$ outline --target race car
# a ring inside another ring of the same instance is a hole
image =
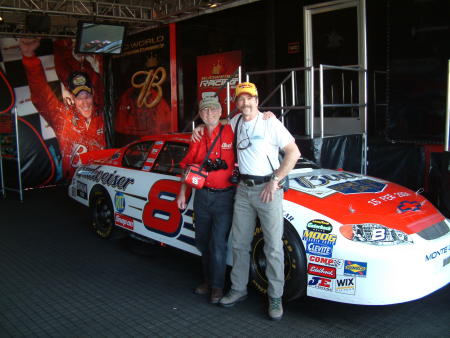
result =
[[[354,304],[381,305],[405,302],[421,298],[448,284],[450,280],[450,222],[423,196],[402,186],[380,179],[346,171],[323,169],[307,159],[301,159],[289,175],[289,188],[284,194],[284,208],[285,300],[291,300],[305,295],[328,300]],[[118,233],[150,242],[159,242],[198,255],[195,245],[195,225],[193,211],[194,189],[187,189],[188,208],[179,211],[175,200],[180,188],[183,171],[179,164],[187,152],[190,140],[190,133],[145,137],[122,148],[85,153],[81,158],[82,164],[76,171],[68,190],[69,196],[92,210],[92,227],[100,237],[106,238]],[[265,274],[264,240],[261,228],[256,226],[251,255],[251,284],[262,293],[267,293],[267,281]],[[228,249],[228,264],[232,262]]]

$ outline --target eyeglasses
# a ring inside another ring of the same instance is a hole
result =
[[[240,150],[244,150],[248,148],[253,145],[252,144],[250,138],[248,134],[248,130],[246,128],[245,131],[246,137],[244,139],[240,140],[238,144],[237,145],[237,149]]]

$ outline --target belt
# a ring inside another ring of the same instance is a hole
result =
[[[241,174],[240,177],[240,182],[249,187],[250,187],[261,184],[267,182],[271,180],[271,175],[265,176],[259,176],[247,175]]]
[[[235,187],[233,186],[229,186],[229,187],[221,189],[217,189],[208,187],[203,187],[202,189],[212,193],[225,192],[232,190]]]

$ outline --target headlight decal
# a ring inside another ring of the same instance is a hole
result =
[[[352,241],[364,243],[381,246],[394,245],[408,244],[412,244],[413,242],[407,234],[401,231],[389,228],[379,224],[369,223],[365,223],[361,224],[350,224],[344,225],[340,227],[340,231],[343,236]]]

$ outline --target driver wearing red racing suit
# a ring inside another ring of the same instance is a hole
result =
[[[66,105],[57,99],[55,94],[48,85],[40,59],[34,55],[34,51],[39,45],[37,39],[21,39],[20,44],[23,56],[22,62],[25,69],[31,94],[31,101],[42,116],[54,130],[58,141],[62,158],[63,177],[70,179],[80,164],[79,155],[88,151],[100,150],[106,148],[103,117],[93,102],[93,89],[87,74],[80,72],[74,72],[68,77],[69,89],[73,96],[74,105]]]

